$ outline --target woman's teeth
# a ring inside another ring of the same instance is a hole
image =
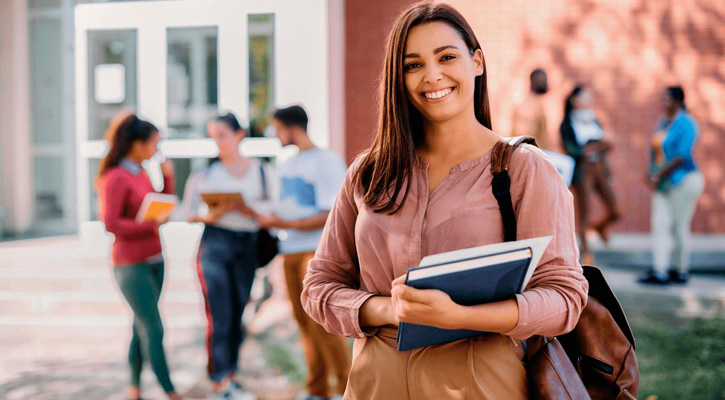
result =
[[[424,94],[427,99],[439,99],[444,97],[451,93],[453,89],[452,88],[448,88],[446,89],[445,89],[433,92],[425,92]]]

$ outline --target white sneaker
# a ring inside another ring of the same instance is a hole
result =
[[[243,389],[236,381],[232,381],[229,387],[229,391],[231,395],[230,400],[257,400],[257,397]]]

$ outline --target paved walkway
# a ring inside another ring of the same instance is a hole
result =
[[[65,237],[0,244],[0,398],[11,400],[121,399],[127,376],[127,368],[124,362],[127,343],[130,333],[130,314],[116,288],[106,256],[95,249],[80,246],[76,238]],[[277,263],[268,268],[275,295],[255,314],[247,313],[251,336],[242,349],[242,375],[244,384],[263,399],[275,400],[292,399],[301,387],[304,371],[297,333],[285,295],[281,266]],[[170,252],[167,263],[167,278],[161,303],[166,329],[166,344],[175,384],[191,399],[204,398],[210,393],[205,374],[204,328],[205,324],[203,305],[193,263],[193,249],[186,245]],[[618,294],[635,300],[647,298],[653,306],[678,307],[677,313],[689,316],[721,316],[725,307],[725,274],[695,275],[688,286],[645,287],[635,283],[639,268],[618,265],[615,269],[602,265],[608,280]],[[164,399],[152,373],[147,369],[143,377],[145,398]],[[253,296],[259,296],[263,288],[258,284],[253,290]],[[672,302],[658,302],[658,297],[680,300]]]

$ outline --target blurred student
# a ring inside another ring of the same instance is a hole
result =
[[[317,400],[326,399],[334,393],[343,393],[346,386],[351,360],[349,345],[343,337],[329,333],[304,312],[300,299],[303,287],[302,282],[306,272],[308,263],[313,257],[321,237],[324,226],[346,172],[346,167],[342,159],[333,151],[317,148],[309,138],[307,132],[308,117],[304,109],[298,105],[276,110],[273,115],[272,124],[276,129],[276,133],[283,145],[295,144],[301,150],[280,167],[282,186],[280,201],[276,215],[259,215],[260,224],[268,227],[284,229],[287,237],[281,241],[281,252],[284,256],[284,268],[289,297],[292,304],[294,316],[300,328],[302,345],[308,370],[306,385],[308,395],[307,400]],[[329,377],[336,378],[336,387],[330,387]]]
[[[144,358],[147,357],[159,382],[171,400],[180,399],[171,381],[163,344],[164,329],[158,307],[158,303],[164,281],[164,264],[159,233],[159,228],[167,219],[136,223],[136,218],[145,196],[155,191],[148,176],[140,164],[156,154],[160,136],[156,127],[149,122],[140,119],[134,114],[121,114],[112,121],[107,132],[109,147],[108,154],[101,160],[97,181],[101,216],[107,230],[115,235],[112,251],[115,278],[134,315],[132,335],[128,357],[130,369],[130,386],[127,393],[129,399],[140,399],[140,380]],[[174,170],[170,161],[166,161],[162,166],[164,185],[163,193],[174,194]]]
[[[246,158],[239,153],[239,146],[246,133],[234,115],[230,113],[216,118],[207,125],[208,133],[219,149],[218,158],[211,160],[208,166],[193,174],[187,182],[182,208],[187,221],[204,223],[204,227],[197,259],[197,269],[206,305],[207,319],[208,374],[213,384],[213,399],[254,399],[254,396],[244,390],[235,378],[239,365],[239,352],[246,333],[241,319],[249,298],[257,267],[257,240],[260,227],[254,217],[253,208],[264,208],[270,196],[268,192],[271,170],[258,159]],[[224,201],[211,208],[202,201],[202,193],[241,193],[244,202]]]
[[[530,90],[523,102],[516,106],[513,116],[512,132],[512,136],[531,136],[535,138],[539,147],[546,150],[552,150],[548,138],[547,125],[544,104],[544,96],[548,91],[548,85],[546,72],[542,69],[536,69],[530,73]]]
[[[666,283],[687,283],[689,276],[691,223],[699,199],[704,190],[704,177],[695,164],[692,152],[699,133],[698,125],[686,108],[684,91],[679,85],[666,88],[662,98],[662,109],[664,114],[658,122],[652,140],[651,160],[648,181],[649,186],[654,190],[651,219],[654,267],[638,280],[643,283],[661,284]],[[673,238],[676,268],[670,269],[670,251]]]
[[[571,186],[576,195],[578,216],[578,230],[582,263],[591,264],[593,259],[586,240],[586,231],[589,226],[589,202],[591,189],[602,199],[606,209],[606,215],[592,226],[608,244],[610,225],[619,220],[620,216],[610,178],[609,170],[606,162],[606,158],[612,147],[611,142],[605,138],[604,131],[594,112],[591,108],[591,98],[590,93],[584,86],[576,86],[566,98],[564,116],[560,129],[563,146],[567,154],[574,158],[576,162]]]

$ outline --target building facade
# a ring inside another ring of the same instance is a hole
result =
[[[376,125],[378,80],[386,36],[396,15],[413,1],[309,0],[301,1],[203,0],[109,1],[91,0],[0,0],[0,216],[5,236],[77,233],[84,223],[98,219],[92,181],[104,149],[103,134],[110,118],[123,109],[133,109],[159,126],[165,139],[160,149],[175,162],[181,190],[188,174],[214,153],[213,145],[205,138],[204,123],[218,112],[232,111],[248,124],[255,136],[263,136],[271,107],[302,102],[310,111],[312,137],[319,145],[332,147],[350,161],[369,145]],[[551,90],[546,96],[550,141],[558,144],[558,126],[563,110],[563,99],[575,84],[584,83],[592,89],[595,107],[615,145],[610,161],[611,178],[626,217],[615,228],[621,232],[649,232],[651,193],[644,184],[651,133],[659,114],[658,97],[666,85],[679,84],[685,88],[688,106],[700,125],[701,135],[695,154],[707,184],[692,226],[697,233],[725,234],[725,177],[721,152],[725,145],[725,25],[725,5],[703,1],[594,1],[583,4],[574,0],[523,1],[450,0],[471,22],[483,47],[487,63],[494,129],[504,136],[510,132],[512,108],[528,91],[528,73],[536,67],[547,69]],[[259,141],[250,144],[249,152],[262,146]]]

